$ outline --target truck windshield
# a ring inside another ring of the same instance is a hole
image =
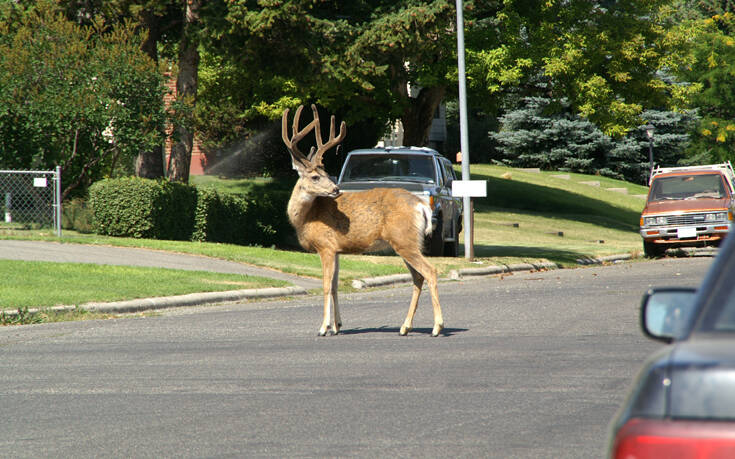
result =
[[[725,197],[725,191],[720,174],[705,174],[703,175],[693,175],[666,177],[654,178],[652,186],[649,201],[672,200],[697,199],[702,198],[719,199]]]
[[[371,181],[389,181],[394,180],[432,183],[436,181],[433,157],[421,155],[381,155],[361,154],[350,156],[346,164],[340,182]]]

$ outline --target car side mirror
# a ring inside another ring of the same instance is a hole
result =
[[[684,338],[688,333],[695,308],[695,302],[696,288],[656,288],[648,291],[643,298],[641,308],[641,325],[644,333],[650,338],[668,343]]]

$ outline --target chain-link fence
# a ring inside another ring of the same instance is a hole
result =
[[[53,171],[34,171],[0,170],[0,228],[11,229],[28,229],[53,228],[59,237],[61,234],[60,167]]]

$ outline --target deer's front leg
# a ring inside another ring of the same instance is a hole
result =
[[[320,253],[323,272],[323,279],[324,303],[323,320],[319,332],[319,336],[325,336],[330,328],[334,334],[339,333],[339,327],[341,326],[338,308],[337,292],[338,280],[338,261],[337,254],[331,253]]]

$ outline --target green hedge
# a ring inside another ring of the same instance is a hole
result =
[[[267,246],[273,245],[284,246],[290,245],[292,230],[286,216],[286,207],[289,195],[280,191],[266,193],[253,191],[246,196],[219,192],[210,188],[199,189],[195,228],[191,240]]]
[[[89,189],[89,202],[93,211],[95,231],[99,234],[112,236],[233,243],[242,245],[281,246],[293,245],[295,239],[286,215],[286,207],[290,193],[279,190],[254,189],[247,195],[223,193],[210,188],[201,188],[175,183],[137,178],[106,179],[96,183]]]

